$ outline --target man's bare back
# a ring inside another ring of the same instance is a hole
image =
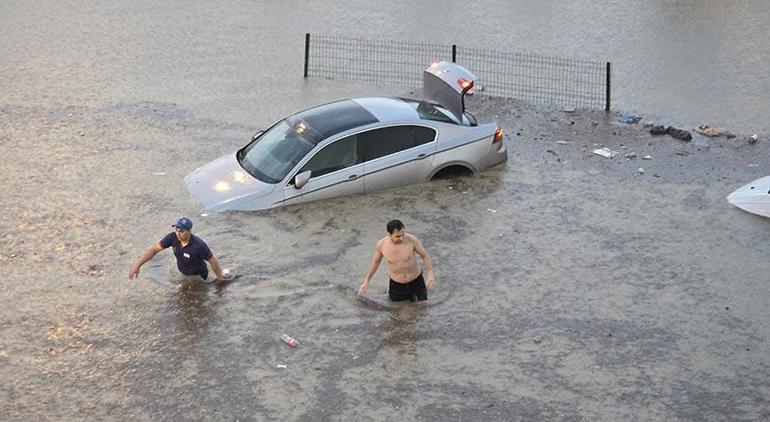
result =
[[[397,220],[393,220],[388,225],[388,235],[378,241],[375,248],[375,253],[363,282],[357,291],[359,295],[363,294],[368,288],[369,281],[377,270],[384,256],[387,261],[389,277],[396,286],[400,285],[411,286],[415,283],[419,282],[421,286],[420,295],[423,299],[427,297],[424,292],[426,287],[431,289],[435,284],[435,280],[430,256],[417,238],[405,232],[403,224]],[[423,283],[422,273],[417,263],[416,255],[420,255],[423,260],[427,274],[427,283]]]

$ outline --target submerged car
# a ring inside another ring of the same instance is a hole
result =
[[[465,96],[473,86],[476,78],[469,70],[452,63],[438,61],[424,71],[424,100],[381,97],[348,99],[318,106],[287,117],[263,132],[258,132],[246,146],[201,167],[186,176],[185,181],[191,196],[209,210],[257,210],[348,195],[364,193],[386,188],[427,181],[446,172],[459,170],[476,173],[507,161],[507,149],[503,141],[502,130],[494,123],[478,125],[473,115],[465,110]]]

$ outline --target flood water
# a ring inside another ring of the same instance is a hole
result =
[[[651,137],[642,129],[617,124],[613,115],[536,110],[514,102],[473,99],[480,121],[497,120],[508,135],[510,163],[483,174],[263,212],[207,213],[189,199],[182,178],[194,168],[243,145],[253,132],[294,111],[317,103],[359,94],[408,94],[409,89],[301,79],[303,33],[318,32],[461,43],[615,62],[617,106],[679,122],[707,122],[748,132],[766,130],[767,51],[759,42],[767,37],[767,13],[760,2],[735,2],[728,8],[700,2],[577,2],[567,7],[558,2],[475,5],[401,2],[371,6],[357,2],[299,3],[291,7],[270,2],[38,2],[8,2],[0,4],[0,266],[5,274],[0,309],[0,420],[102,420],[760,420],[770,415],[767,272],[767,221],[729,206],[723,198],[738,186],[770,172],[767,141],[754,146],[717,140],[679,144]],[[392,304],[386,299],[386,274],[381,267],[364,299],[354,294],[390,218],[401,218],[433,256],[438,284],[426,305]],[[168,250],[143,267],[139,280],[126,280],[130,264],[147,247],[167,233],[178,216],[188,215],[225,267],[234,268],[242,277],[222,287],[178,278]],[[589,153],[596,142],[653,156],[653,160],[604,160]],[[278,338],[283,332],[299,339],[300,347],[291,350]],[[439,7],[457,14],[441,17],[434,12]]]

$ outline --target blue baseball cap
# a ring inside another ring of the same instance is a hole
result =
[[[193,225],[192,221],[189,218],[185,217],[180,217],[172,227],[173,227],[181,229],[188,230],[188,231],[192,229]]]

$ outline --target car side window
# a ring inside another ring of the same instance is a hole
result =
[[[434,141],[436,136],[436,132],[434,129],[422,126],[414,126],[414,134],[416,145],[420,145]]]
[[[434,140],[435,136],[435,131],[429,128],[420,126],[392,126],[390,127],[375,129],[361,134],[364,152],[364,159],[367,161],[372,160],[408,149]]]
[[[326,146],[312,157],[302,168],[299,173],[310,170],[312,178],[331,173],[352,166],[361,162],[358,145],[358,135],[353,135],[348,137],[338,140]]]

